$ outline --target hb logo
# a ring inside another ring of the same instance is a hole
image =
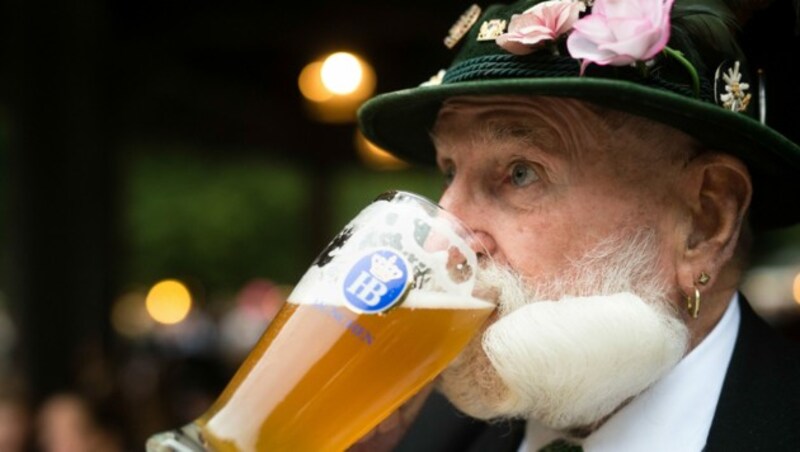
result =
[[[371,252],[359,259],[347,274],[344,283],[344,294],[349,307],[357,312],[370,313],[375,313],[387,310],[401,299],[408,287],[409,273],[409,266],[403,257],[390,249],[381,249]]]

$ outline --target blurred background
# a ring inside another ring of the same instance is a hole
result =
[[[140,450],[147,435],[194,420],[213,401],[317,253],[357,211],[383,190],[399,188],[438,198],[441,182],[434,170],[407,166],[367,144],[356,134],[354,108],[374,93],[418,85],[447,65],[451,56],[441,40],[470,1],[374,0],[309,1],[298,3],[187,0],[39,1],[12,0],[0,4],[0,335],[0,451],[20,450],[14,444],[35,442],[47,450],[129,450]],[[790,1],[780,1],[754,16],[742,30],[753,68],[762,69],[768,92],[768,123],[799,143],[800,45]],[[762,315],[787,334],[800,338],[800,228],[759,236],[744,289]],[[799,209],[798,193],[786,193],[786,209]]]

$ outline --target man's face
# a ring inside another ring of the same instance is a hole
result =
[[[526,277],[541,278],[559,273],[571,259],[579,258],[586,251],[611,234],[648,228],[661,232],[668,223],[669,198],[665,176],[669,177],[669,169],[648,167],[652,162],[637,162],[637,155],[620,148],[628,141],[600,132],[595,118],[566,115],[564,119],[583,123],[569,125],[573,130],[566,130],[561,124],[549,124],[529,113],[534,100],[504,98],[502,102],[474,99],[449,104],[443,111],[436,126],[437,162],[446,180],[446,187],[439,203],[460,218],[477,233],[496,262],[507,265]],[[671,245],[667,232],[661,251],[667,253]]]
[[[501,298],[500,319],[443,374],[443,391],[459,408],[476,417],[532,416],[557,429],[581,428],[597,422],[661,376],[682,357],[689,337],[686,328],[674,313],[674,261],[679,246],[673,224],[681,209],[673,194],[683,164],[669,148],[681,147],[682,135],[660,136],[662,131],[624,122],[615,130],[592,109],[572,101],[498,97],[492,98],[464,98],[448,102],[441,111],[434,132],[438,164],[447,182],[440,204],[465,222],[480,238],[494,262],[514,273],[510,278],[494,277],[504,292],[516,294]],[[620,357],[638,362],[626,373],[617,361]],[[535,303],[550,300],[559,303]]]

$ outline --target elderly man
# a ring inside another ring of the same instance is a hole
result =
[[[742,56],[732,36],[733,14],[723,2],[535,0],[468,10],[451,29],[445,44],[461,47],[452,65],[419,88],[382,95],[366,103],[359,116],[366,137],[408,159],[438,164],[446,183],[440,203],[474,230],[485,248],[484,281],[502,288],[498,316],[439,379],[439,390],[459,412],[433,395],[407,433],[423,396],[416,399],[355,448],[390,448],[405,433],[400,450],[472,450],[503,451],[574,450],[601,451],[800,450],[800,346],[781,340],[757,317],[738,290],[753,232],[798,223],[800,147],[747,115],[755,108]]]

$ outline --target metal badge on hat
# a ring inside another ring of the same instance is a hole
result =
[[[484,22],[481,26],[479,33],[477,37],[477,41],[494,41],[505,32],[507,21],[500,19],[493,19]]]
[[[473,4],[458,19],[449,30],[448,35],[444,40],[444,44],[448,49],[452,49],[470,29],[477,21],[481,13],[481,9],[477,4]]]

